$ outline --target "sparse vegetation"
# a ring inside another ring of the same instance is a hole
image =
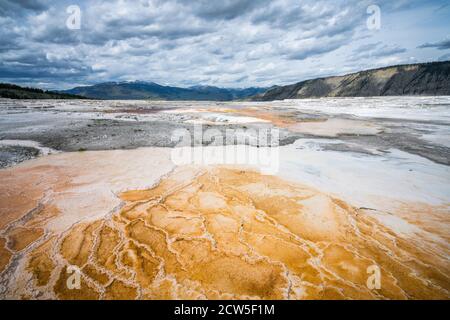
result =
[[[0,97],[4,98],[17,99],[86,99],[88,98],[78,95],[64,93],[60,93],[51,91],[45,91],[41,89],[25,87],[22,87],[17,85],[5,83],[0,83]]]

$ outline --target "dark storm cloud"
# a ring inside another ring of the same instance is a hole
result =
[[[188,26],[181,28],[175,25],[170,25],[163,27],[156,25],[143,25],[131,26],[123,25],[123,23],[118,24],[114,23],[108,23],[104,25],[109,29],[103,33],[95,33],[83,39],[86,43],[97,44],[102,44],[111,40],[122,40],[132,38],[136,38],[143,39],[155,37],[155,38],[173,40],[183,38],[192,37],[209,33],[210,29],[200,26]]]
[[[101,46],[111,41],[133,39],[151,39],[155,41],[174,40],[208,34],[217,30],[216,24],[205,22],[190,14],[180,6],[176,7],[174,1],[154,1],[155,6],[150,6],[148,1],[98,1],[86,2],[82,7],[82,21],[81,30],[69,30],[66,26],[67,15],[64,7],[54,7],[48,11],[49,19],[36,30],[30,33],[33,40],[43,43],[69,44],[80,43]]]
[[[445,54],[439,57],[438,60],[441,61],[446,61],[450,60],[450,53],[446,53],[448,54]]]
[[[73,45],[82,42],[81,32],[70,30],[60,25],[64,25],[64,21],[59,21],[61,22],[58,26],[57,24],[47,25],[44,30],[42,29],[38,31],[36,30],[32,31],[27,35],[28,39],[32,40],[39,43],[49,43],[65,45]]]
[[[431,43],[426,43],[419,46],[418,48],[436,48],[440,50],[443,50],[450,49],[450,38],[437,42]]]
[[[256,24],[269,24],[273,27],[284,29],[296,26],[301,26],[302,29],[308,29],[313,25],[317,26],[317,21],[326,21],[326,19],[330,19],[337,12],[330,7],[323,6],[315,8],[309,4],[303,5],[299,3],[292,3],[287,8],[285,3],[278,3],[274,2],[267,7],[262,8],[255,13],[252,18],[252,22]]]
[[[0,38],[0,53],[2,52],[6,52],[11,50],[18,49],[19,47],[17,40],[15,37],[4,37]]]
[[[6,0],[6,2],[12,2],[23,8],[31,10],[40,11],[41,11],[47,8],[47,6],[46,1],[34,0],[16,0],[10,1],[12,0]]]
[[[15,79],[15,82],[35,82],[48,81],[52,82],[57,81],[64,81],[68,78],[75,82],[85,79],[92,71],[88,66],[78,66],[75,68],[70,67],[70,63],[66,64],[63,66],[41,64],[43,65],[37,65],[32,68],[28,65],[24,65],[16,63],[10,63],[0,62],[0,74],[2,75],[2,79]]]
[[[10,77],[14,75],[19,78],[31,78],[40,79],[63,78],[69,76],[85,76],[92,72],[91,68],[85,66],[82,60],[71,59],[62,57],[54,57],[50,54],[46,54],[42,52],[34,53],[26,52],[22,52],[10,57],[7,56],[3,57],[0,66],[0,74],[5,77]]]
[[[177,2],[181,3],[186,9],[186,10],[191,12],[195,15],[202,18],[207,19],[219,20],[223,19],[228,20],[234,19],[240,16],[248,15],[251,12],[257,8],[264,7],[271,1],[269,0],[223,0],[219,1],[203,0],[178,0]]]
[[[293,60],[303,60],[313,56],[317,56],[326,53],[331,52],[339,48],[345,44],[349,42],[348,38],[344,36],[340,37],[337,37],[330,39],[327,38],[309,39],[293,47],[287,49],[283,53],[286,58]]]
[[[352,60],[371,59],[384,57],[391,56],[396,54],[403,53],[407,51],[406,49],[395,45],[384,45],[381,41],[376,43],[371,43],[363,45],[354,50],[351,56]]]
[[[45,10],[47,7],[47,1],[39,0],[0,0],[0,15],[17,15],[26,13],[28,11],[33,11],[37,12]]]

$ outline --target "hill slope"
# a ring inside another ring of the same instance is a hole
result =
[[[23,87],[18,86],[12,84],[0,83],[0,97],[4,98],[19,99],[87,99],[81,96],[70,94],[53,92],[51,91],[45,91],[40,89]]]
[[[231,89],[227,89],[208,86],[197,86],[188,88],[184,88],[165,86],[150,82],[143,82],[137,81],[135,82],[110,82],[98,84],[91,86],[77,87],[69,90],[61,91],[65,93],[75,94],[97,99],[126,100],[136,99],[169,100],[201,100],[228,101],[238,99],[243,99],[263,92],[267,89],[261,88]]]
[[[450,61],[395,66],[364,71],[342,76],[327,77],[303,81],[292,85],[281,86],[270,89],[264,93],[253,97],[252,100],[261,101],[323,97],[349,97],[415,95],[450,95]]]

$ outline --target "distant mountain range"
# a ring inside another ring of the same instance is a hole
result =
[[[17,99],[86,99],[83,97],[71,94],[61,93],[50,91],[46,91],[39,89],[34,88],[22,87],[17,85],[4,83],[0,83],[0,97],[4,98]]]
[[[121,100],[139,100],[143,99],[158,100],[190,100],[205,101],[209,100],[214,101],[227,101],[245,99],[264,92],[268,89],[255,87],[242,89],[229,89],[210,86],[195,86],[187,88],[174,87],[170,86],[164,86],[151,82],[133,81],[135,82],[112,82],[102,83],[90,86],[77,87],[69,90],[60,91],[61,93],[74,94],[96,99]]]
[[[109,82],[86,86],[76,87],[72,89],[54,92],[31,88],[25,88],[10,84],[0,84],[0,97],[19,99],[80,99],[84,98],[114,100],[174,100],[217,101],[245,100],[262,101],[326,97],[358,97],[381,96],[418,95],[450,95],[450,61],[401,65],[362,71],[342,76],[333,76],[308,80],[285,86],[276,86],[269,88],[262,88],[254,87],[242,89],[230,89],[211,86],[195,86],[187,88],[160,85],[156,83],[139,81],[129,82]]]
[[[425,95],[450,95],[450,61],[440,62],[415,64],[394,66],[358,72],[342,76],[335,76],[308,80],[285,86],[276,86],[261,94],[256,95],[252,100],[257,101],[266,101],[290,99],[312,98],[325,97],[355,97],[378,96]]]

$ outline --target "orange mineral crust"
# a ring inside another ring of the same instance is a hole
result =
[[[55,231],[40,240],[35,240],[27,234],[40,225],[23,226],[17,225],[7,233],[9,238],[22,234],[20,241],[0,242],[1,264],[5,268],[12,252],[27,245],[30,250],[25,251],[24,266],[15,282],[9,282],[3,296],[14,297],[72,299],[379,299],[448,299],[450,287],[448,255],[448,246],[434,243],[413,235],[396,233],[363,209],[357,210],[343,201],[307,187],[251,171],[228,167],[181,167],[173,171],[152,188],[126,191],[119,194],[122,205],[112,212],[94,220],[87,219],[75,223],[62,232]],[[380,269],[380,288],[368,288],[368,280],[374,267]],[[68,269],[72,267],[78,268],[80,277],[78,288],[70,289],[67,284],[73,274]],[[3,274],[2,283],[9,274],[7,269]]]

